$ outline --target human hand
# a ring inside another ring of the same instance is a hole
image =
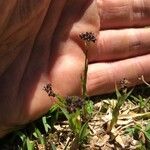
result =
[[[148,82],[150,79],[150,70],[148,66],[150,59],[149,49],[150,45],[149,38],[150,32],[149,28],[143,28],[150,24],[150,4],[147,0],[144,4],[140,4],[140,0],[133,4],[134,1],[127,2],[123,0],[118,0],[114,2],[110,0],[103,1],[99,0],[95,1],[91,0],[71,0],[67,1],[63,0],[59,2],[53,1],[44,0],[35,6],[36,2],[31,2],[31,8],[30,12],[24,20],[22,21],[16,19],[11,25],[17,20],[16,26],[10,27],[10,30],[4,31],[1,42],[3,45],[6,38],[7,43],[15,52],[16,56],[9,55],[8,59],[4,59],[0,64],[8,64],[6,65],[2,65],[0,81],[0,92],[1,102],[0,106],[1,110],[0,115],[0,130],[9,128],[26,123],[37,118],[49,109],[53,102],[42,89],[45,84],[51,82],[55,91],[65,96],[68,95],[81,95],[81,84],[80,77],[84,68],[84,53],[85,47],[84,43],[79,37],[79,33],[92,32],[97,36],[97,42],[89,45],[88,50],[89,67],[87,88],[89,95],[95,95],[110,92],[114,90],[114,84],[125,77],[129,80],[132,86],[141,83],[137,78],[143,74],[145,78]],[[10,39],[10,31],[14,31]],[[140,27],[135,29],[128,29],[132,27]],[[31,18],[28,17],[32,14]]]
[[[89,7],[83,11],[84,15],[79,18],[78,21],[73,21],[73,25],[67,33],[65,29],[68,29],[68,24],[67,24],[72,16],[68,17],[65,13],[63,16],[64,20],[66,26],[62,29],[62,25],[60,31],[56,32],[56,39],[58,39],[53,41],[54,49],[56,45],[61,45],[56,48],[56,53],[62,51],[64,53],[63,57],[67,59],[60,60],[62,65],[58,65],[58,56],[56,61],[56,63],[50,73],[52,82],[60,84],[63,80],[63,84],[66,80],[66,82],[63,87],[61,93],[65,93],[70,94],[68,88],[72,92],[79,91],[80,80],[76,81],[77,79],[80,79],[81,71],[83,68],[83,63],[79,64],[79,60],[83,60],[83,54],[79,54],[86,49],[84,42],[80,39],[78,35],[87,31],[94,32],[97,37],[97,41],[96,45],[92,44],[88,48],[89,69],[88,74],[88,80],[87,87],[89,95],[95,95],[112,92],[115,88],[115,83],[119,82],[125,77],[129,82],[128,86],[132,86],[142,83],[138,78],[143,75],[146,81],[150,81],[150,70],[148,66],[149,63],[150,53],[149,49],[150,45],[149,34],[150,36],[150,28],[146,27],[150,22],[150,3],[146,0],[143,5],[141,0],[133,1],[122,1],[118,0],[114,2],[110,0],[99,0],[95,1],[89,1]],[[64,76],[61,78],[60,74],[56,75],[55,73],[55,69],[59,70],[62,73],[65,69],[61,66],[65,66],[70,64],[70,69],[67,69],[65,76],[66,78],[67,74],[71,74],[70,76],[73,80],[68,83],[69,79],[68,77],[64,82]],[[60,34],[70,35],[67,40],[61,40],[66,42],[64,47],[63,42],[59,41]],[[70,62],[77,54],[72,52],[79,50],[78,55],[81,55],[75,59],[75,63],[72,64],[72,67]],[[74,12],[77,13],[73,9],[69,10],[69,8],[66,9],[71,12],[71,16]],[[82,7],[83,0],[82,2],[76,2]],[[72,4],[71,8],[72,8],[78,4]],[[72,51],[72,46],[76,50]],[[76,74],[79,71],[78,78]],[[58,43],[62,43],[63,48],[60,46],[62,45]],[[71,68],[75,68],[74,72]],[[76,82],[78,86],[74,86]],[[80,71],[76,70],[82,68]],[[73,85],[71,89],[69,86]],[[58,84],[57,87],[61,88]],[[73,90],[72,89],[78,87]]]

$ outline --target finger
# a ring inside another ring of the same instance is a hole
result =
[[[144,28],[142,29],[133,29],[115,30],[111,30],[101,31],[98,37],[97,38],[97,50],[96,48],[91,51],[89,51],[89,60],[90,62],[97,61],[110,61],[132,57],[139,56],[145,54],[149,54],[150,52],[150,28]]]
[[[100,28],[99,17],[98,13],[97,6],[94,0],[88,0],[90,1],[84,0],[69,0],[71,1],[67,1],[67,3],[64,8],[63,12],[62,12],[60,20],[59,19],[59,24],[55,33],[54,37],[58,39],[62,38],[64,42],[68,38],[70,38],[78,42],[79,42],[79,37],[78,39],[79,34],[84,32],[91,31],[95,33],[98,33]],[[60,35],[61,33],[61,37]]]
[[[116,1],[110,0],[97,0],[99,11],[100,18],[101,24],[101,29],[112,28],[129,27],[134,26],[138,27],[142,26],[146,26],[150,24],[150,1],[148,0],[114,0]]]
[[[143,75],[146,81],[150,81],[150,70],[149,66],[150,62],[150,54],[147,55],[138,57],[112,63],[101,63],[93,64],[89,65],[89,68],[87,86],[88,94],[91,96],[106,93],[112,92],[115,88],[115,83],[121,82],[120,81],[124,78],[125,78],[130,82],[129,85],[129,86],[133,86],[141,83],[143,81],[141,81],[137,79]]]

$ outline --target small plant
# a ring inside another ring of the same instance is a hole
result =
[[[136,97],[132,95],[131,98],[132,96],[133,100],[131,100],[139,106],[138,113],[142,113],[150,111],[150,97],[148,98],[144,98],[140,95],[137,96],[139,97]]]
[[[150,149],[150,123],[149,121],[145,127],[143,127],[139,124],[134,125],[133,127],[129,128],[126,129],[126,132],[133,136],[134,139],[139,141],[139,147],[146,149]]]
[[[47,84],[44,88],[48,95],[49,96],[55,97],[57,100],[56,104],[53,106],[59,108],[63,113],[67,119],[69,123],[69,125],[71,129],[74,134],[74,140],[72,144],[71,149],[75,146],[77,149],[77,146],[80,146],[86,139],[89,133],[88,127],[88,123],[90,120],[92,116],[93,110],[93,103],[89,98],[87,95],[87,91],[86,87],[87,79],[88,63],[87,52],[88,54],[87,48],[91,42],[95,43],[96,39],[93,33],[91,32],[87,32],[79,35],[79,38],[84,41],[85,45],[85,55],[84,70],[83,75],[81,75],[82,90],[82,94],[81,98],[77,96],[70,96],[65,98],[56,93],[52,90],[52,86],[51,84]]]
[[[15,133],[15,138],[19,140],[20,139],[22,143],[22,146],[21,146],[23,150],[25,149],[30,150],[34,150],[35,146],[35,142],[29,138],[29,136],[20,131],[17,131],[16,135]],[[20,147],[19,144],[18,146]]]
[[[110,133],[112,129],[116,124],[118,119],[120,109],[124,103],[127,98],[129,97],[133,90],[132,88],[128,93],[127,88],[128,81],[124,78],[124,79],[119,82],[121,83],[119,83],[121,88],[121,92],[120,93],[118,89],[116,85],[116,87],[117,103],[115,107],[112,112],[112,118],[109,125],[108,124],[107,132]]]
[[[69,124],[70,128],[74,134],[75,139],[74,140],[75,144],[76,142],[76,146],[82,144],[86,138],[89,132],[88,131],[88,120],[85,122],[83,122],[83,116],[86,114],[83,114],[83,108],[84,106],[84,110],[88,110],[85,112],[87,113],[89,112],[88,116],[92,115],[90,114],[92,110],[89,110],[89,108],[87,104],[87,102],[83,101],[85,100],[81,98],[76,96],[70,96],[66,98],[63,97],[57,94],[54,94],[57,99],[57,101],[55,105],[51,108],[55,107],[59,108],[63,113],[67,119]],[[47,88],[47,85],[46,86]],[[87,117],[87,114],[86,115]]]
[[[53,91],[52,85],[49,83],[44,86],[43,89],[49,97],[53,97],[57,100],[55,104],[51,108],[48,113],[33,123],[31,123],[24,129],[14,133],[10,140],[8,149],[12,149],[27,150],[34,150],[43,149],[48,150],[52,149],[53,150],[60,149],[67,150],[68,148],[72,150],[77,149],[136,149],[143,150],[150,149],[150,122],[146,122],[150,117],[150,112],[149,114],[150,106],[150,97],[141,96],[144,94],[139,93],[138,96],[134,92],[135,97],[131,95],[133,89],[129,90],[127,89],[129,81],[124,78],[116,85],[116,92],[117,98],[114,98],[113,95],[108,99],[102,96],[92,99],[96,101],[96,103],[93,107],[93,103],[88,96],[86,86],[87,81],[88,63],[88,49],[91,43],[93,44],[96,42],[96,38],[92,32],[81,33],[78,37],[84,44],[84,52],[85,56],[84,65],[84,70],[81,75],[82,94],[81,97],[76,96],[72,96],[64,97]],[[149,89],[149,83],[146,82],[142,75],[141,79],[146,85],[146,89]],[[8,146],[4,143],[2,147],[3,140],[0,144],[2,148],[0,149],[4,149]]]

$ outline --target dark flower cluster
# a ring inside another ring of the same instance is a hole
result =
[[[87,32],[79,34],[79,37],[86,42],[91,42],[95,43],[96,41],[96,37],[95,39],[94,33],[90,32]]]
[[[56,97],[54,96],[56,96],[52,88],[52,86],[49,82],[49,84],[45,85],[43,90],[48,94],[48,96]]]
[[[68,96],[66,99],[66,103],[67,109],[69,113],[75,112],[77,109],[81,109],[84,104],[84,100],[79,97],[75,96]]]

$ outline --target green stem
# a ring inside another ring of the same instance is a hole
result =
[[[82,97],[85,101],[87,98],[87,88],[86,87],[87,83],[87,79],[88,65],[88,57],[87,59],[88,50],[87,49],[88,43],[85,43],[85,48],[86,46],[85,52],[85,56],[84,67],[84,71],[82,77]],[[82,112],[85,119],[87,118],[87,114],[86,109],[84,104],[83,108],[83,112]]]
[[[83,99],[85,99],[87,96],[87,90],[86,86],[87,82],[87,77],[88,65],[87,52],[88,52],[86,49],[85,53],[85,57],[84,68],[83,81],[82,82],[82,86],[83,90],[82,88],[83,92],[82,90]],[[86,43],[86,45],[87,45],[87,44]]]

